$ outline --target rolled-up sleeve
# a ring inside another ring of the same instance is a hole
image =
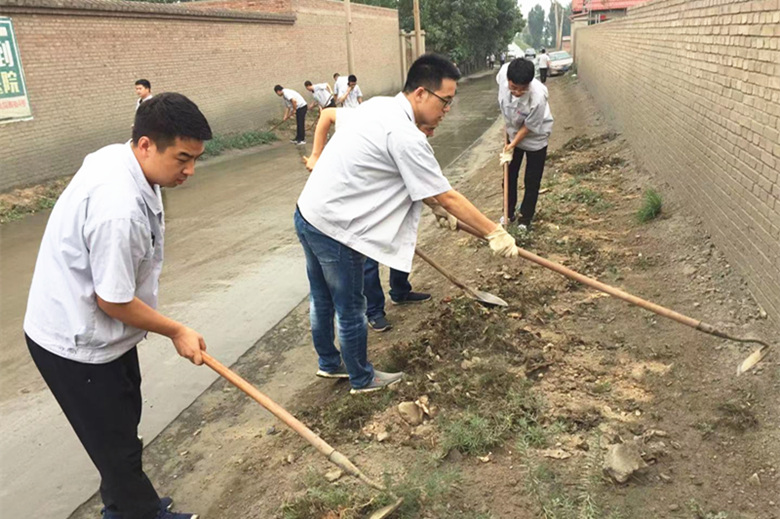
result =
[[[444,176],[434,154],[433,150],[420,131],[420,137],[410,135],[406,132],[400,131],[391,133],[388,138],[388,148],[390,155],[394,160],[412,200],[417,201],[443,193],[451,189],[449,182]]]
[[[543,95],[535,95],[531,100],[529,113],[524,122],[525,126],[533,133],[543,133],[544,129],[543,127],[547,105],[547,97]]]
[[[152,253],[151,233],[144,223],[128,218],[122,218],[102,221],[85,230],[85,238],[89,252],[89,260],[96,294],[102,299],[111,303],[126,303],[132,301],[135,296],[137,275],[139,266],[146,256]]]

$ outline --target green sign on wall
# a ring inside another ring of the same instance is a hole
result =
[[[15,39],[11,18],[0,17],[0,123],[31,119],[32,114],[24,82],[24,77],[17,44]]]

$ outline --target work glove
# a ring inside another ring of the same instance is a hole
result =
[[[499,224],[494,231],[486,236],[490,247],[494,254],[509,258],[518,256],[519,252],[514,238]]]
[[[435,216],[437,221],[437,225],[442,228],[456,231],[458,228],[458,222],[457,218],[452,215],[441,206],[437,205],[431,207],[432,211]]]
[[[502,166],[511,162],[513,158],[513,148],[511,149],[500,152],[499,156],[500,166]]]

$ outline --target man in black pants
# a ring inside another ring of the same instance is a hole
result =
[[[517,58],[502,67],[497,76],[499,88],[499,105],[505,121],[506,144],[501,155],[501,164],[509,162],[509,187],[508,192],[509,222],[501,221],[505,226],[516,220],[521,230],[530,230],[537,202],[547,152],[548,140],[552,130],[553,121],[548,102],[548,90],[542,83],[534,78],[534,63],[523,58]],[[524,180],[525,193],[520,208],[520,217],[516,218],[517,190],[518,177],[524,154],[528,157]]]
[[[25,338],[32,358],[100,474],[104,519],[197,519],[197,515],[170,512],[171,498],[160,498],[142,468],[142,444],[136,433],[142,410],[141,379],[136,346],[150,331],[169,337],[179,354],[200,366],[206,345],[201,334],[155,311],[163,257],[164,225],[160,187],[176,187],[194,173],[195,160],[204,152],[204,142],[213,136],[207,121],[194,103],[181,94],[165,93],[143,102],[136,112],[131,143],[109,145],[89,155],[55,205],[43,236],[31,286],[24,323]]]
[[[285,106],[285,113],[282,120],[285,121],[295,114],[297,127],[296,138],[291,141],[297,145],[305,145],[305,122],[308,106],[303,96],[296,91],[288,88],[285,88],[277,84],[274,88],[275,93],[282,98]]]

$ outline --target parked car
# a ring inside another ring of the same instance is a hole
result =
[[[572,56],[567,51],[558,51],[549,53],[550,63],[549,75],[552,76],[560,75],[564,74],[571,69],[573,62]]]
[[[535,49],[531,48],[527,48],[525,51],[525,58],[528,59],[533,59],[536,57],[536,53]]]

